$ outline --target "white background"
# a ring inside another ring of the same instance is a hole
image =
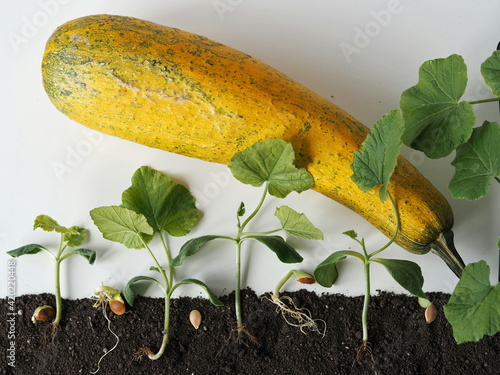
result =
[[[62,265],[62,291],[64,299],[88,297],[94,288],[102,283],[120,288],[133,276],[150,274],[151,260],[145,251],[127,249],[121,245],[104,240],[87,213],[95,207],[120,203],[121,192],[129,186],[132,173],[144,164],[165,172],[191,189],[205,215],[196,229],[186,237],[169,241],[174,255],[187,238],[208,234],[234,235],[235,231],[235,211],[242,200],[250,210],[260,197],[261,190],[244,186],[233,179],[225,166],[187,158],[97,133],[86,133],[86,128],[73,122],[57,111],[49,101],[42,87],[40,68],[45,42],[56,27],[67,21],[81,16],[103,13],[131,16],[200,34],[243,51],[269,64],[339,105],[370,127],[386,112],[398,107],[400,93],[416,83],[418,68],[424,61],[457,53],[463,56],[469,68],[469,85],[466,98],[472,100],[491,96],[480,77],[479,66],[495,48],[500,39],[500,3],[496,1],[265,1],[245,0],[149,1],[112,0],[100,1],[26,0],[3,2],[0,26],[1,117],[0,144],[0,295],[6,296],[7,251],[29,243],[57,247],[58,235],[32,229],[34,217],[44,212],[65,226],[78,225],[90,229],[91,237],[86,246],[99,252],[96,263],[91,267],[81,257],[72,257]],[[405,149],[404,153],[450,200],[456,217],[454,230],[457,248],[467,264],[484,258],[492,268],[491,281],[496,283],[498,274],[499,190],[496,182],[487,198],[474,202],[453,200],[446,189],[454,169],[449,165],[454,155],[439,161],[426,159],[421,153]],[[341,232],[353,229],[366,239],[370,249],[375,250],[386,242],[386,238],[363,219],[335,202],[312,191],[288,196],[284,201],[270,201],[254,229],[275,228],[274,208],[284,203],[308,216],[325,234],[325,241],[292,241],[305,259],[299,268],[310,272],[332,251],[358,247]],[[177,272],[178,278],[191,277],[203,280],[219,295],[234,290],[234,251],[231,243],[215,242],[198,255],[188,259]],[[293,266],[281,264],[271,251],[256,244],[245,249],[244,283],[260,294],[272,290],[277,281]],[[45,253],[17,258],[17,294],[53,292],[53,262]],[[432,254],[416,257],[393,244],[382,256],[413,260],[421,265],[425,279],[424,290],[451,292],[458,280],[438,257]],[[338,284],[329,290],[316,286],[307,286],[308,290],[355,295],[363,294],[362,268],[358,261],[351,259],[342,264]],[[397,292],[403,291],[375,264],[372,268],[372,288]],[[499,121],[498,103],[481,105],[477,110],[478,124],[485,119]],[[179,288],[177,295],[201,295],[197,288]],[[57,173],[56,166],[66,165],[66,173]],[[295,290],[303,286],[290,283],[285,288]],[[147,290],[148,295],[159,296],[153,287]]]

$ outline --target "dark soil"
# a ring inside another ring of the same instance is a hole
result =
[[[318,295],[304,290],[286,294],[293,297],[295,302],[311,311],[314,318],[323,319],[327,324],[326,334],[323,338],[316,333],[304,334],[297,328],[288,325],[270,302],[247,289],[243,293],[244,318],[248,331],[259,340],[260,347],[244,339],[238,341],[232,325],[234,319],[233,294],[221,298],[226,306],[214,307],[205,299],[183,297],[173,300],[170,341],[164,356],[155,361],[145,358],[138,360],[135,354],[145,345],[157,350],[161,342],[163,319],[163,299],[138,297],[133,308],[123,316],[111,315],[112,329],[121,338],[118,347],[103,359],[99,374],[170,374],[174,375],[189,374],[285,374],[289,375],[330,374],[475,374],[500,374],[500,334],[484,338],[476,343],[456,344],[452,336],[452,331],[442,312],[442,306],[448,301],[449,295],[437,293],[428,293],[439,309],[440,315],[430,326],[424,320],[423,311],[413,297],[383,293],[372,297],[369,322],[371,358],[368,354],[360,364],[355,360],[361,341],[361,314],[363,298],[338,295]],[[93,301],[89,299],[64,300],[64,316],[60,330],[52,341],[50,324],[44,323],[33,324],[30,319],[34,309],[41,304],[53,304],[53,295],[22,295],[15,300],[15,369],[7,365],[5,359],[9,343],[4,323],[9,310],[5,299],[1,300],[2,332],[0,339],[2,374],[87,374],[96,369],[99,358],[114,345],[115,341],[100,310],[92,307]],[[191,326],[188,317],[192,309],[201,310],[203,321],[198,331]]]

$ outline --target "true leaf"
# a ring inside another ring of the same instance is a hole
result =
[[[88,249],[81,248],[73,250],[75,253],[83,257],[87,260],[90,265],[94,264],[96,257],[96,252],[92,250]]]
[[[161,274],[161,272],[160,268],[159,268],[155,266],[151,266],[149,270],[151,271],[155,271]]]
[[[334,284],[338,277],[338,273],[337,264],[339,261],[343,260],[348,256],[353,256],[363,261],[363,257],[358,253],[354,251],[346,250],[342,250],[333,253],[329,256],[315,268],[314,272],[314,276],[317,282],[321,285],[325,287],[330,287]]]
[[[137,283],[143,281],[152,282],[157,284],[164,294],[165,293],[165,289],[163,285],[159,281],[154,278],[146,276],[136,276],[129,280],[122,291],[123,296],[129,305],[133,307],[137,294],[132,286]]]
[[[354,155],[354,159],[351,167],[354,173],[351,178],[364,193],[378,186],[381,186],[379,193],[381,200],[385,201],[389,194],[387,190],[390,178],[396,166],[402,143],[401,138],[404,128],[403,118],[401,112],[397,110],[393,110],[384,116],[375,124],[362,144],[360,149]]]
[[[43,250],[48,251],[46,248],[40,245],[36,244],[30,244],[18,248],[13,250],[7,251],[7,255],[8,254],[13,257],[19,257],[23,255],[34,254],[35,254]]]
[[[185,187],[172,181],[168,176],[156,170],[149,167],[143,166],[136,171],[132,178],[132,186],[122,193],[122,205],[127,208],[145,216],[150,226],[157,232],[164,230],[174,236],[183,236],[189,233],[199,218],[199,212],[196,208],[193,197]]]
[[[72,232],[68,232],[63,234],[63,240],[67,242],[68,247],[73,247],[80,246],[86,240],[88,235],[88,231],[86,229],[78,227],[79,226],[73,226],[69,228]]]
[[[250,238],[254,239],[260,242],[265,245],[276,254],[280,261],[284,263],[297,263],[302,262],[303,259],[301,255],[280,236],[259,236],[248,236],[244,239]]]
[[[138,249],[143,248],[145,243],[150,241],[154,232],[153,228],[149,225],[144,215],[140,214],[126,208],[119,206],[107,206],[94,209],[90,211],[90,215],[96,225],[106,239],[121,243],[129,248]]]
[[[471,137],[468,142],[458,147],[456,152],[456,156],[452,163],[455,167],[455,173],[451,179],[449,185],[449,189],[454,198],[461,199],[476,200],[486,195],[489,189],[491,183],[491,179],[500,176],[500,127],[498,123],[485,121],[481,127],[474,129]]]
[[[372,261],[383,265],[392,277],[404,288],[413,295],[423,299],[427,299],[427,297],[423,291],[422,288],[424,280],[422,275],[421,268],[416,263],[405,260],[393,259],[373,258]]]
[[[72,229],[61,226],[58,222],[47,215],[38,215],[35,219],[33,229],[40,228],[45,231],[54,231],[60,233],[69,233],[77,235],[80,233]]]
[[[191,256],[197,253],[202,247],[202,246],[208,242],[221,237],[216,235],[207,235],[196,238],[192,239],[186,242],[181,248],[178,255],[172,260],[172,266],[180,266],[182,263],[185,257]]]
[[[275,216],[280,220],[283,229],[287,233],[295,236],[300,238],[311,239],[319,240],[324,238],[322,231],[315,227],[308,219],[305,214],[299,213],[287,206],[282,206],[277,208],[275,212]]]
[[[218,297],[214,294],[206,284],[199,280],[195,279],[185,279],[181,281],[176,284],[192,284],[197,285],[204,289],[212,303],[213,304],[217,306],[223,306],[223,302],[220,301]]]
[[[243,183],[258,187],[268,182],[268,190],[270,194],[279,198],[285,198],[291,191],[300,192],[313,188],[314,182],[312,176],[303,168],[297,168],[294,164],[295,155],[291,144],[280,139],[273,139],[261,143],[257,143],[241,152],[234,155],[230,162],[229,167],[234,177]]]
[[[240,217],[244,215],[246,211],[245,206],[246,205],[242,202],[241,202],[239,207],[237,211],[237,216]]]
[[[492,55],[484,61],[481,65],[481,73],[484,79],[486,84],[492,89],[492,93],[496,96],[500,96],[500,51],[494,51]]]
[[[355,240],[357,239],[358,235],[354,230],[349,230],[342,233],[343,234]]]
[[[431,60],[423,63],[419,70],[418,84],[402,92],[400,103],[406,127],[402,138],[405,145],[424,152],[429,158],[439,158],[447,156],[461,144],[467,141],[471,134],[475,121],[475,116],[471,104],[465,101],[459,101],[465,91],[467,84],[467,68],[462,57],[458,55],[452,55],[446,58]]]
[[[453,329],[453,334],[457,343],[480,340],[485,335],[493,335],[500,331],[500,283],[493,286],[490,283],[490,269],[486,262],[480,261],[466,266],[463,272],[462,277],[455,288],[448,302],[444,307],[444,312],[446,317]]]

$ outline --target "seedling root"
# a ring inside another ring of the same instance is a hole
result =
[[[310,311],[306,308],[298,308],[290,296],[285,296],[279,297],[273,294],[270,299],[266,297],[269,301],[277,306],[276,312],[281,312],[282,316],[288,325],[295,327],[298,327],[302,333],[307,335],[306,328],[310,331],[318,333],[324,338],[326,331],[326,322],[321,319],[313,319]]]
[[[250,344],[260,347],[261,345],[258,339],[254,336],[242,325],[237,325],[235,328],[231,328],[229,336],[225,342],[221,347],[218,352],[216,356],[219,357],[231,343],[241,344],[248,348],[250,347]]]
[[[115,337],[116,341],[113,347],[100,357],[97,364],[97,368],[95,371],[91,371],[91,374],[96,374],[100,369],[100,365],[103,358],[109,354],[114,350],[115,350],[118,345],[119,341],[119,337],[116,334],[111,328],[111,321],[108,316],[106,312],[109,302],[107,299],[99,298],[93,306],[97,308],[100,307],[102,308],[104,318],[105,318],[108,323],[107,325],[108,331],[112,333]]]
[[[61,327],[59,323],[52,323],[52,331],[51,333],[52,343],[54,343],[55,338],[60,331],[61,331]]]
[[[236,328],[237,336],[237,342],[245,344],[247,347],[249,346],[244,338],[247,338],[251,344],[253,344],[259,347],[260,347],[260,343],[259,340],[248,331],[245,326],[241,325]]]
[[[368,356],[370,359],[372,366],[376,365],[375,364],[374,358],[370,345],[371,344],[367,341],[363,341],[362,345],[358,348],[355,360],[358,364],[361,364],[364,358]],[[354,368],[354,364],[353,362],[353,366]]]
[[[140,349],[134,354],[134,361],[138,361],[139,362],[143,360],[146,356],[150,358],[155,356],[154,352],[148,347],[144,347]]]

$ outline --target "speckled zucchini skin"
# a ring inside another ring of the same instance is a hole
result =
[[[235,153],[257,142],[273,138],[281,138],[292,143],[297,155],[297,164],[306,168],[315,178],[315,190],[354,210],[389,237],[395,232],[394,216],[390,202],[381,203],[377,192],[363,194],[351,180],[353,153],[358,150],[368,131],[366,127],[334,104],[260,61],[236,50],[198,35],[134,18],[108,15],[95,15],[77,19],[60,26],[47,41],[42,67],[44,87],[54,105],[68,117],[85,126],[148,146],[208,161],[227,164]],[[453,224],[452,210],[443,195],[406,160],[401,156],[389,190],[395,198],[401,219],[400,233],[396,242],[402,247],[414,253],[426,253],[443,231],[449,231]]]

